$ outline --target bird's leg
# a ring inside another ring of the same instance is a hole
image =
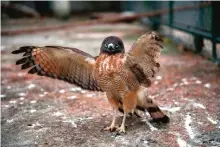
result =
[[[126,132],[125,129],[125,122],[127,113],[125,111],[124,113],[122,123],[120,127],[116,129],[118,130],[116,131],[119,131],[119,133],[125,133]]]
[[[117,111],[118,110],[113,108],[114,110],[113,119],[111,125],[103,129],[106,131],[114,131],[116,129],[115,124],[116,117]]]
[[[116,129],[118,130],[116,131],[119,131],[119,133],[123,133],[127,132],[125,130],[125,124],[126,116],[130,111],[133,115],[134,110],[136,107],[137,100],[136,96],[136,92],[131,91],[126,93],[125,94],[122,100],[123,104],[123,108],[124,112],[122,123],[120,127]]]

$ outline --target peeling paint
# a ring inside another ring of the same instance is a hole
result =
[[[186,81],[184,81],[183,83],[184,85],[188,85],[190,84]]]
[[[178,86],[180,84],[176,83],[173,85],[174,88]]]
[[[174,88],[171,87],[171,88],[166,89],[166,91],[174,91]]]
[[[19,94],[17,95],[22,97],[26,95],[25,93],[17,93]]]
[[[181,107],[171,107],[173,108],[167,107],[161,107],[161,110],[165,110],[169,112],[174,113],[178,111],[180,111]]]
[[[10,123],[14,121],[13,119],[9,119],[11,120],[7,120],[7,123]]]
[[[218,122],[219,121],[215,120],[209,116],[207,118],[211,123],[216,125]]]
[[[22,101],[24,100],[24,97],[22,97],[18,98]]]
[[[146,123],[149,127],[151,131],[154,131],[159,130],[153,126],[147,119],[146,122]]]
[[[0,98],[5,98],[7,96],[3,94],[2,95],[1,93]]]
[[[30,84],[28,87],[28,89],[31,89],[35,87],[35,84]]]
[[[86,97],[91,97],[95,96],[95,94],[87,94]]]
[[[36,103],[36,100],[33,100],[29,102],[32,104]]]
[[[203,87],[207,88],[211,88],[211,84],[209,83],[207,83],[203,85],[205,86]]]
[[[183,82],[188,80],[185,78],[184,78],[180,80],[184,81]]]
[[[24,73],[21,72],[17,73],[18,77],[22,77],[26,74]]]
[[[11,86],[8,86],[5,88],[10,89],[11,89]]]
[[[196,136],[195,135],[191,126],[192,120],[190,115],[188,114],[187,113],[185,120],[185,127],[187,131],[190,138],[192,139]]]
[[[33,128],[37,126],[41,126],[43,125],[38,122],[38,121],[35,123],[30,125],[32,126],[29,127]],[[45,129],[45,128],[44,127],[44,129]]]
[[[87,92],[86,90],[81,90],[82,95],[83,94]]]
[[[195,84],[202,84],[202,81],[198,80],[196,80]]]
[[[8,102],[11,104],[14,104],[18,101],[15,100],[13,100]]]
[[[53,115],[58,117],[59,116],[63,115],[63,113],[59,112],[54,112]]]
[[[156,76],[156,80],[161,80],[163,78],[160,76]]]
[[[194,76],[190,78],[192,79],[190,80],[197,80],[198,78]]]
[[[10,106],[8,105],[4,105],[4,107],[8,108]]]
[[[6,48],[6,46],[1,45],[1,51],[5,50]]]
[[[44,94],[39,94],[39,97],[44,97]]]
[[[197,108],[199,108],[206,109],[206,108],[203,104],[197,103],[192,104]]]
[[[35,111],[37,110],[33,109],[29,111],[31,112],[29,113],[32,113],[37,112]]]
[[[154,81],[155,86],[156,85],[160,83],[158,81]]]
[[[180,86],[187,85],[189,85],[189,83],[186,78],[181,79],[182,82],[178,85]]]
[[[187,146],[186,140],[185,142],[182,138],[178,137],[177,140],[178,145],[179,143],[179,147],[192,147],[188,145]]]
[[[68,97],[68,99],[75,99],[77,97],[75,96],[72,96]]]
[[[76,88],[71,88],[68,90],[74,92],[81,91],[81,88],[80,87],[74,87]]]
[[[65,93],[65,90],[63,89],[58,91],[60,92],[58,93]]]
[[[75,128],[77,128],[77,124],[72,120],[63,120],[62,122],[66,123],[64,122],[71,123],[71,125]]]

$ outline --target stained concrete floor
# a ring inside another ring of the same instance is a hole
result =
[[[10,55],[11,51],[25,45],[36,45],[40,46],[49,45],[57,45],[75,47],[83,50],[93,55],[97,55],[102,41],[106,36],[113,35],[121,37],[124,41],[127,51],[137,37],[148,31],[143,27],[137,24],[115,24],[113,25],[102,25],[90,27],[81,27],[53,32],[46,32],[34,34],[11,36],[2,36],[1,41],[1,113],[1,143],[3,147],[58,146],[113,146],[136,146],[140,147],[149,146],[155,147],[168,146],[220,146],[220,85],[220,69],[212,62],[190,52],[182,52],[177,49],[177,46],[165,40],[164,49],[160,59],[161,69],[153,81],[153,85],[148,90],[150,95],[171,119],[169,125],[147,125],[146,121],[150,119],[148,116],[142,119],[135,117],[129,117],[126,122],[127,128],[127,134],[119,135],[115,132],[103,132],[101,129],[109,124],[111,120],[112,111],[104,93],[87,91],[61,81],[33,75],[28,75],[25,71],[21,71],[18,66],[14,65],[15,61],[20,56]],[[119,113],[117,123],[121,122],[122,118]]]

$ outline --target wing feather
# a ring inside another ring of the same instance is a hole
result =
[[[151,82],[150,78],[154,77],[160,66],[161,65],[157,62],[157,58],[159,57],[161,50],[163,47],[161,44],[162,41],[155,32],[150,32],[140,37],[133,45],[130,50],[125,56],[123,60],[124,60],[125,67],[132,71],[139,83],[147,87],[151,86]]]
[[[12,52],[14,54],[18,54],[23,53],[23,57],[15,62],[17,63],[15,64],[20,65],[21,63],[21,69],[24,69],[31,68],[28,72],[28,73],[33,74],[37,74],[41,76],[46,76],[57,79],[63,80],[73,84],[75,84],[85,89],[93,90],[98,91],[102,91],[100,87],[98,85],[92,74],[95,61],[95,58],[89,54],[74,48],[63,47],[57,46],[50,46],[40,47],[30,46],[20,47],[19,49]]]

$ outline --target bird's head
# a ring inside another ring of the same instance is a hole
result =
[[[125,52],[124,45],[121,39],[117,37],[113,36],[108,36],[110,37],[105,38],[103,42],[102,43],[100,50],[100,53],[106,53],[112,55],[112,54],[123,53]]]

